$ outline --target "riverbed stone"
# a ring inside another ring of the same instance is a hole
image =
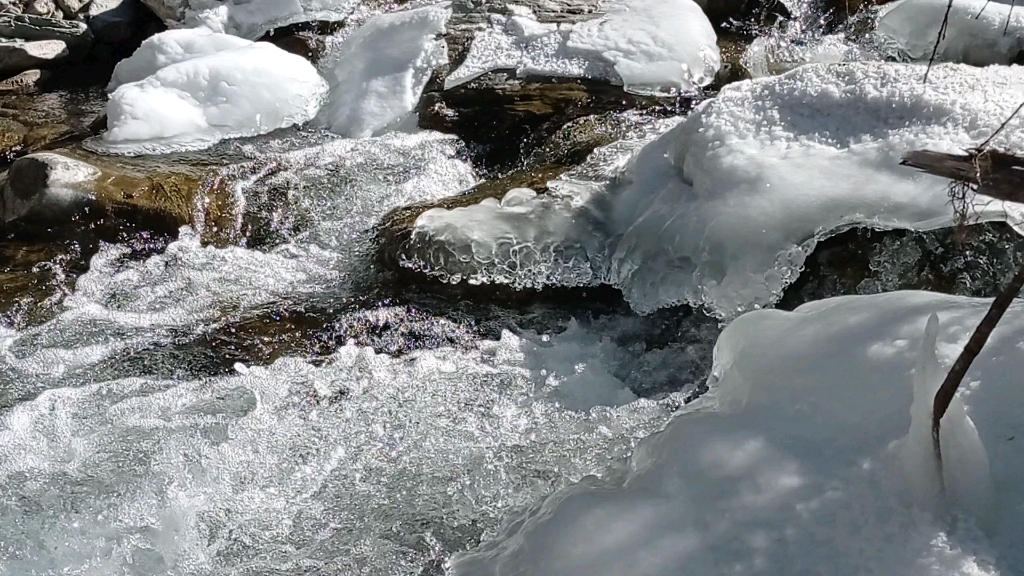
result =
[[[57,40],[26,41],[14,40],[0,41],[0,75],[7,76],[17,74],[30,69],[53,65],[66,59],[70,54],[68,47],[63,41]]]
[[[33,69],[20,73],[0,81],[0,93],[27,93],[37,91],[51,76],[50,72],[37,69]]]

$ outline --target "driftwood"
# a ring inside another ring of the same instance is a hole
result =
[[[911,151],[904,155],[901,164],[919,169],[927,173],[968,184],[978,193],[1001,200],[1024,203],[1024,157],[993,149],[975,150],[968,150],[966,154],[954,154],[923,150]]]

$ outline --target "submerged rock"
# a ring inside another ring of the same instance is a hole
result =
[[[37,91],[51,76],[51,72],[35,69],[37,70],[29,70],[0,81],[0,93],[7,92],[25,93]]]

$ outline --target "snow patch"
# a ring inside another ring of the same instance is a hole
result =
[[[252,42],[232,35],[215,33],[202,28],[192,29],[169,30],[147,38],[131,56],[123,60],[116,65],[111,79],[107,87],[107,92],[113,92],[121,85],[142,80],[154,74],[161,69],[174,64],[232,49],[250,45]]]
[[[589,78],[623,84],[627,91],[644,94],[665,94],[691,92],[712,82],[721,64],[716,35],[709,21],[698,5],[691,0],[614,0],[605,6],[606,14],[597,19],[573,24],[539,23],[531,10],[515,6],[509,16],[493,15],[490,27],[475,36],[465,62],[446,79],[446,88],[457,86],[492,70],[513,69],[521,76],[530,75]]]
[[[447,45],[437,36],[443,32],[451,11],[448,2],[417,9],[377,16],[351,34],[341,45],[335,54],[328,55],[321,67],[330,85],[330,96],[317,120],[334,132],[348,137],[366,137],[375,135],[401,124],[416,107],[425,85],[436,67],[447,63]]]

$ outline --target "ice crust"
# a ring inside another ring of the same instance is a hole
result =
[[[320,66],[330,85],[330,98],[319,114],[318,121],[334,132],[349,137],[373,136],[402,124],[416,108],[423,89],[435,68],[447,62],[447,45],[438,35],[444,32],[451,11],[448,2],[418,9],[376,16],[346,38],[334,54],[329,54]]]
[[[981,66],[1013,63],[1024,48],[1024,12],[1011,6],[1011,2],[978,0],[955,0],[950,8],[948,24],[936,55],[939,61],[958,62]],[[876,34],[886,41],[894,44],[901,54],[911,59],[928,61],[949,3],[945,0],[899,0],[882,8],[877,21]]]
[[[141,80],[118,85],[113,91],[107,106],[108,129],[99,141],[91,141],[91,147],[100,152],[139,155],[204,149],[224,139],[259,135],[308,121],[316,115],[326,98],[328,85],[308,61],[267,43],[250,43],[229,49],[236,41],[201,31],[169,31],[170,37],[160,38],[145,46],[121,68],[122,78],[132,78],[163,62],[168,62]],[[215,44],[228,49],[200,55]]]
[[[680,574],[806,574],[973,575],[1020,574],[1024,567],[1019,535],[1024,527],[1024,490],[1020,485],[1022,453],[1016,438],[1024,412],[1019,376],[1024,366],[1024,307],[1015,303],[972,369],[955,406],[943,420],[943,457],[948,499],[935,494],[931,469],[913,458],[931,451],[930,431],[921,437],[921,390],[929,397],[990,302],[917,291],[831,299],[804,305],[792,313],[772,310],[750,312],[729,325],[718,340],[708,395],[683,409],[664,430],[643,440],[630,458],[626,477],[614,480],[587,478],[552,495],[530,511],[507,518],[501,535],[451,562],[456,575],[664,576]]]
[[[468,208],[426,211],[415,223],[412,240],[405,249],[406,264],[450,281],[497,282],[522,287],[608,283],[620,287],[635,310],[645,312],[680,303],[706,306],[715,315],[726,317],[773,303],[796,277],[816,241],[849,227],[928,229],[951,225],[953,216],[947,197],[947,181],[898,165],[904,152],[919,148],[956,152],[980,143],[1017,107],[1024,85],[1022,68],[977,68],[953,64],[934,67],[927,90],[921,89],[922,66],[894,63],[807,65],[784,75],[729,85],[678,125],[649,142],[630,158],[608,159],[603,151],[596,162],[625,167],[608,176],[579,180],[572,175],[549,183],[552,192],[534,197],[523,191],[511,191],[502,202],[490,200]],[[974,218],[1021,224],[1021,206],[978,198],[971,210]],[[1019,123],[1011,123],[992,145],[1009,150],[1024,151],[1024,131]]]
[[[489,71],[501,69],[514,69],[520,76],[537,75],[599,79],[623,85],[630,92],[659,94],[694,91],[711,83],[721,64],[716,35],[709,21],[698,5],[691,0],[612,0],[603,6],[607,14],[596,19],[573,24],[540,23],[529,9],[514,6],[511,15],[492,15],[491,26],[475,35],[467,60],[445,80],[447,89],[467,82]]]
[[[191,29],[169,30],[147,38],[132,55],[117,64],[107,88],[107,92],[113,92],[121,85],[142,80],[154,74],[161,69],[170,65],[232,49],[250,45],[253,42],[232,35],[216,33],[201,29]]]

